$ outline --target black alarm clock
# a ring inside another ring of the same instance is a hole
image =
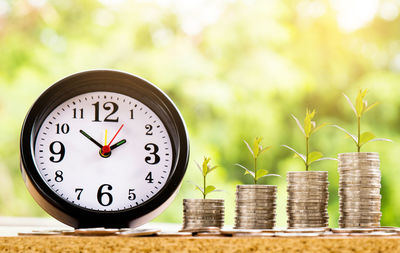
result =
[[[136,227],[150,221],[165,209],[177,193],[186,170],[189,157],[189,141],[184,121],[177,108],[168,96],[153,84],[132,74],[111,70],[92,70],[71,75],[55,83],[42,94],[33,105],[26,116],[22,129],[20,142],[21,170],[27,188],[37,203],[48,213],[60,221],[75,228],[105,227],[110,228]]]

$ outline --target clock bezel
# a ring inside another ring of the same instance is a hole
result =
[[[38,98],[29,111],[24,122],[21,133],[20,151],[21,155],[21,171],[26,178],[25,182],[31,194],[41,207],[57,219],[74,227],[128,227],[131,222],[144,216],[159,208],[177,191],[185,173],[189,158],[189,141],[185,123],[177,108],[168,96],[153,84],[148,81],[128,73],[114,70],[90,70],[71,75],[57,82],[50,87]],[[78,206],[64,199],[58,195],[44,182],[37,169],[34,154],[34,147],[37,134],[45,118],[59,105],[69,99],[78,95],[96,91],[116,92],[134,98],[147,106],[158,116],[165,126],[171,141],[173,152],[173,158],[171,172],[164,186],[153,197],[137,206],[119,211],[98,211]]]

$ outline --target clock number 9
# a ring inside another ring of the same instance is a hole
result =
[[[54,155],[59,155],[58,160],[55,159],[58,159],[54,156],[51,156],[50,159],[51,162],[57,163],[62,161],[65,155],[65,148],[63,144],[59,141],[55,141],[51,143],[49,147],[50,152]],[[55,151],[55,146],[60,146],[57,148],[58,150],[59,151]]]
[[[110,192],[103,192],[103,188],[105,187],[110,191],[112,190],[112,186],[108,184],[104,184],[100,186],[98,191],[97,194],[97,199],[99,203],[103,206],[108,206],[112,204],[113,200],[113,198]],[[108,201],[107,202],[103,202],[103,197],[106,196]]]
[[[159,163],[160,159],[159,155],[157,153],[159,150],[158,146],[156,144],[152,143],[149,143],[144,146],[145,150],[150,151],[150,155],[153,155],[151,156],[146,156],[145,158],[145,162],[152,165]]]

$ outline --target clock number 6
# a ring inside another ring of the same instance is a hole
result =
[[[153,155],[151,156],[146,156],[145,158],[145,162],[152,165],[159,163],[160,159],[159,155],[157,153],[159,150],[158,146],[156,144],[152,143],[149,143],[144,146],[145,150],[150,151],[150,155]]]
[[[103,188],[107,187],[106,191],[107,190],[111,191],[112,190],[112,186],[108,184],[104,184],[100,186],[98,191],[97,194],[97,199],[99,203],[103,206],[108,206],[112,204],[113,200],[113,198],[110,192],[103,192]],[[106,198],[107,202],[103,202],[104,196],[108,197]]]

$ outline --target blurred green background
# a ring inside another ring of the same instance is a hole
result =
[[[304,152],[304,139],[290,115],[303,119],[306,107],[317,110],[316,124],[324,122],[335,123],[355,133],[357,121],[341,93],[345,93],[354,100],[359,88],[368,88],[367,101],[382,103],[366,114],[362,122],[362,128],[373,132],[379,137],[393,139],[394,143],[374,142],[365,146],[363,151],[379,151],[381,158],[383,209],[382,225],[400,226],[399,154],[400,66],[400,33],[399,0],[339,0],[335,1],[305,0],[300,1],[286,0],[227,0],[223,1],[201,0],[140,0],[136,1],[112,0],[74,0],[0,0],[0,216],[46,216],[27,192],[19,172],[19,134],[26,112],[40,94],[53,83],[66,76],[79,71],[98,68],[113,68],[136,74],[156,84],[171,97],[183,114],[189,131],[191,143],[191,161],[179,195],[173,203],[156,221],[181,223],[182,217],[182,199],[202,197],[187,180],[201,182],[201,175],[194,166],[194,161],[201,162],[204,155],[212,156],[212,163],[222,166],[210,175],[208,181],[226,192],[212,193],[211,198],[226,198],[226,224],[233,225],[235,184],[252,182],[235,163],[251,166],[251,158],[242,140],[252,142],[256,136],[264,136],[263,145],[274,145],[260,160],[260,166],[283,177],[262,179],[262,183],[278,184],[277,226],[286,227],[286,172],[303,170],[303,163],[279,145],[286,144]],[[320,150],[327,156],[336,157],[338,153],[356,151],[354,143],[336,129],[327,126],[312,137],[311,142],[312,150]],[[338,181],[337,162],[323,161],[313,165],[311,170],[329,170],[330,187],[329,213],[331,226],[337,226],[338,214]]]

